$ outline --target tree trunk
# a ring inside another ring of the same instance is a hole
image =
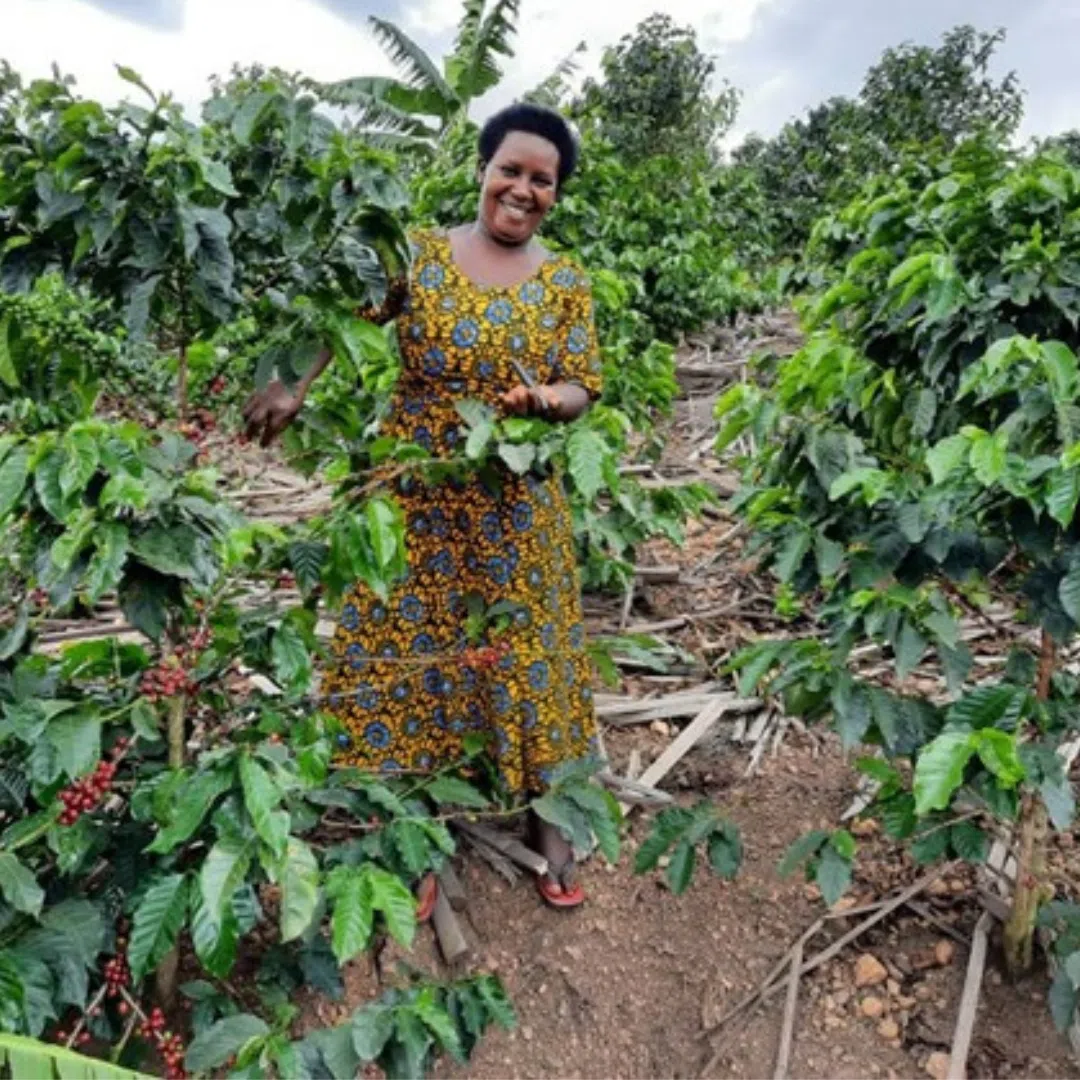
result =
[[[1029,971],[1033,962],[1033,941],[1038,909],[1046,894],[1046,846],[1048,834],[1048,821],[1045,805],[1037,792],[1029,792],[1022,798],[1019,819],[1016,880],[1012,908],[1004,930],[1004,949],[1007,968],[1014,977]],[[1047,631],[1043,629],[1035,695],[1039,701],[1048,700],[1056,656],[1055,644]]]

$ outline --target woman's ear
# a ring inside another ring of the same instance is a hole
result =
[[[485,171],[486,173],[487,163],[483,159],[479,159],[477,164],[476,179],[478,185],[483,186]]]

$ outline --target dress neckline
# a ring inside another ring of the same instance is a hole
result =
[[[449,230],[443,229],[435,234],[445,247],[445,256],[447,264],[460,280],[471,288],[481,293],[514,292],[541,276],[545,268],[557,260],[557,255],[549,251],[534,271],[521,279],[509,285],[485,284],[476,281],[460,266],[455,258]]]

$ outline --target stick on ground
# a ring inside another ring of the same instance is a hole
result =
[[[803,954],[803,940],[796,943],[791,955],[789,981],[782,1029],[773,1080],[786,1080],[788,1073],[793,1042]]]
[[[948,1080],[965,1080],[967,1073],[966,1066],[972,1038],[984,971],[989,932],[993,917],[985,911],[978,920],[973,935],[965,980],[951,1050]]]

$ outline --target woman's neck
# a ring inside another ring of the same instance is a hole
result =
[[[509,241],[501,239],[490,232],[479,216],[473,223],[470,230],[479,241],[503,252],[516,251],[526,251],[532,242],[531,236],[522,241]]]

